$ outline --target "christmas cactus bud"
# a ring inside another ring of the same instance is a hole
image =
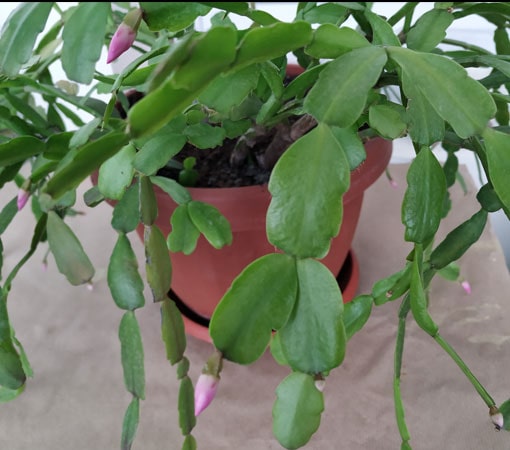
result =
[[[467,280],[463,280],[461,283],[461,285],[464,290],[467,294],[471,294],[471,288],[470,284]]]
[[[385,171],[386,176],[390,184],[390,186],[396,189],[398,187],[398,183],[394,180],[388,168],[386,168]]]
[[[213,375],[207,374],[202,373],[199,377],[197,384],[195,388],[195,416],[198,416],[212,401],[216,393],[219,381],[219,379]]]
[[[30,196],[30,187],[31,183],[30,179],[26,179],[21,186],[18,192],[17,197],[17,205],[18,211],[19,211],[24,208]]]
[[[314,382],[315,386],[318,391],[323,392],[325,387],[326,381],[322,374],[317,374],[315,377]]]
[[[495,427],[497,431],[501,430],[504,426],[504,417],[501,411],[496,406],[492,406],[489,410],[489,415],[490,413],[491,420]],[[504,403],[503,407],[506,411],[506,407]]]
[[[138,8],[128,12],[112,37],[109,48],[107,58],[107,64],[118,58],[122,54],[129,49],[135,40],[136,36],[142,17],[142,10]]]
[[[208,360],[204,366],[196,384],[194,398],[195,412],[195,416],[197,416],[205,409],[209,406],[216,394],[220,378],[219,374],[222,368],[222,356],[220,352],[215,351]]]
[[[30,195],[30,192],[22,188],[20,188],[18,192],[17,199],[17,205],[18,211],[22,209],[26,204]]]
[[[499,430],[503,428],[504,423],[504,419],[502,414],[501,413],[497,413],[493,415],[492,414],[491,419],[496,429]]]

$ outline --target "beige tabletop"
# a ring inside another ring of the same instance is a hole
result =
[[[76,231],[96,268],[95,287],[91,292],[85,286],[71,287],[57,270],[50,256],[47,271],[41,269],[46,247],[40,247],[35,256],[20,272],[13,285],[8,302],[11,321],[34,369],[34,377],[28,381],[25,392],[14,401],[0,405],[0,450],[107,450],[120,448],[120,437],[123,415],[132,396],[125,391],[120,361],[120,346],[117,334],[122,313],[111,299],[106,282],[106,266],[117,235],[108,227],[112,209],[107,205],[101,205],[71,220],[80,224]],[[472,286],[472,295],[466,294],[459,284],[437,278],[432,282],[430,311],[442,334],[464,359],[498,404],[510,397],[510,314],[510,279],[498,241],[489,225],[480,240],[460,259],[461,271]],[[319,429],[306,448],[317,450],[342,449],[396,450],[401,447],[395,419],[392,392],[393,355],[398,303],[394,303],[375,308],[365,328],[350,340],[344,362],[327,380],[325,391],[325,408]],[[413,450],[447,449],[452,450],[510,449],[510,433],[494,431],[485,405],[455,364],[438,345],[409,319],[403,362],[402,393]],[[236,366],[226,361],[216,399],[200,417],[193,432],[200,450],[238,449],[255,450],[281,449],[271,432],[271,414],[275,387],[288,373],[287,369],[277,365],[268,353],[251,366]],[[360,265],[360,293],[369,291],[374,281],[401,268],[410,247],[402,242],[403,227],[400,221],[400,204],[405,186],[405,165],[393,165],[389,168],[399,187],[393,189],[383,175],[367,192],[353,248]],[[142,401],[140,423],[133,448],[143,450],[179,449],[182,442],[176,411],[177,384],[175,370],[166,360],[160,333],[160,306],[147,302],[146,306],[137,312],[142,330],[146,368],[146,399]],[[26,250],[26,234],[30,233],[33,222],[28,209],[20,213],[2,238],[6,251],[3,275],[18,261]],[[463,167],[470,191],[465,195],[457,184],[452,191],[453,211],[441,226],[441,235],[469,217],[477,208],[472,181]],[[190,336],[186,353],[191,362],[190,376],[195,381],[205,360],[212,350],[211,345]],[[143,246],[134,233],[130,233],[131,241],[143,269]],[[5,194],[0,200],[1,207],[11,198]]]

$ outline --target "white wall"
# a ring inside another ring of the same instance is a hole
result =
[[[489,50],[493,50],[492,34],[493,26],[488,22],[480,18],[468,17],[455,22],[448,33],[448,38],[470,41]],[[509,266],[510,268],[510,223],[502,211],[490,215],[492,225],[501,242]],[[281,20],[292,20],[296,6],[296,2],[258,2],[263,3],[262,8]],[[408,138],[395,140],[392,163],[402,163],[410,161],[414,153]],[[480,186],[476,162],[472,152],[461,150],[459,154],[460,163],[466,165],[472,175],[476,185]],[[374,7],[375,12],[389,17],[402,6],[405,2],[375,2]],[[1,2],[0,7],[0,26],[5,21],[12,10],[17,6],[20,2]],[[97,68],[103,73],[108,74],[112,73],[112,68],[105,64],[106,55],[103,55]],[[424,2],[417,7],[417,12],[422,12],[433,8],[433,2]],[[60,67],[55,67],[53,72],[56,79],[65,79],[65,75]],[[440,160],[444,160],[445,152],[438,148],[436,154]],[[239,18],[238,24],[242,25],[246,23],[243,18]],[[52,14],[49,20],[55,20],[56,16]],[[478,74],[473,72],[472,76],[482,75],[483,71]],[[205,20],[203,26],[207,28],[207,21]]]

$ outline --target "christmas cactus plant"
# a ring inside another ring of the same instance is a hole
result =
[[[28,358],[17,338],[9,316],[9,291],[18,272],[39,246],[47,245],[58,268],[73,286],[93,282],[95,270],[66,218],[74,214],[77,190],[97,172],[97,184],[86,192],[84,201],[91,208],[107,200],[114,207],[111,225],[118,237],[108,264],[108,283],[114,303],[124,312],[118,328],[125,387],[133,395],[124,417],[121,448],[130,448],[134,442],[145,391],[144,359],[137,310],[147,306],[143,288],[147,285],[162,314],[161,332],[170,364],[175,365],[180,382],[179,405],[183,449],[197,448],[193,432],[199,413],[212,407],[224,360],[247,365],[255,362],[269,348],[275,359],[292,370],[277,388],[272,414],[274,435],[284,448],[302,448],[319,427],[324,401],[322,389],[329,373],[341,365],[351,337],[363,327],[373,309],[398,300],[401,304],[395,350],[394,397],[402,448],[411,448],[400,391],[402,354],[406,321],[412,320],[453,358],[485,403],[497,429],[510,428],[510,408],[506,402],[500,408],[440,332],[428,309],[428,287],[437,274],[458,279],[455,262],[479,239],[491,212],[510,209],[510,141],[509,128],[510,42],[507,31],[510,9],[507,3],[427,2],[425,12],[417,14],[418,2],[404,3],[389,19],[374,12],[369,2],[296,2],[294,20],[285,22],[264,11],[264,4],[214,2],[66,3],[20,3],[4,23],[0,38],[0,186],[16,184],[20,192],[0,211],[0,229],[3,233],[20,209],[31,207],[37,220],[23,257],[2,279],[0,305],[0,398],[10,401],[22,393],[32,374]],[[180,311],[168,295],[172,282],[171,252],[192,252],[200,234],[218,249],[232,240],[229,224],[213,206],[194,201],[186,188],[196,182],[193,159],[179,161],[179,154],[188,143],[207,151],[228,139],[236,142],[236,162],[253,159],[253,142],[270,130],[272,138],[289,137],[274,155],[269,185],[272,198],[266,222],[268,240],[278,251],[255,260],[240,272],[214,312],[209,329],[214,348],[196,384],[189,378],[184,327]],[[401,217],[405,232],[400,238],[414,247],[398,272],[375,283],[371,292],[363,293],[344,305],[338,282],[322,262],[342,222],[342,197],[349,187],[351,171],[365,161],[364,140],[377,136],[390,140],[409,136],[416,152],[408,172]],[[487,181],[478,191],[479,211],[438,242],[435,233],[450,207],[448,189],[457,181],[458,151],[465,148],[476,154]],[[446,38],[454,21],[470,16],[490,23],[494,30],[495,51]],[[158,213],[153,187],[162,188],[179,206],[171,220],[172,232],[167,236],[154,224]],[[128,234],[141,224],[144,228],[146,280],[142,278]],[[100,73],[96,66],[103,57],[111,64],[129,49],[134,57],[117,75]],[[290,57],[303,69],[293,80],[285,79]],[[440,163],[431,147],[440,144],[447,153],[446,163]],[[180,169],[181,178],[164,177],[161,170],[168,167]],[[489,74],[476,80],[467,69],[485,67]],[[60,63],[67,79],[55,79],[51,68]],[[250,23],[245,27],[235,24],[238,17]],[[209,26],[197,26],[208,17]],[[50,14],[58,15],[51,25]]]

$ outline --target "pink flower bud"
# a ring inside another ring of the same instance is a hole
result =
[[[466,280],[465,280],[461,282],[461,285],[466,293],[469,294],[471,294],[471,287],[468,281]]]
[[[214,376],[214,375],[203,373],[199,377],[195,389],[195,395],[194,399],[195,409],[195,416],[198,416],[203,410],[207,408],[212,401],[216,393],[219,381],[219,378]]]
[[[386,177],[387,177],[391,187],[396,188],[398,187],[398,183],[394,180],[390,173],[389,169],[387,167],[385,170]]]
[[[107,63],[109,63],[116,59],[122,54],[130,48],[135,40],[142,17],[142,13],[141,9],[135,9],[126,14],[122,23],[121,23],[112,37],[108,51],[107,59]]]
[[[30,192],[22,188],[20,188],[18,192],[17,199],[17,205],[18,211],[22,209],[26,204],[29,198],[30,194]]]

